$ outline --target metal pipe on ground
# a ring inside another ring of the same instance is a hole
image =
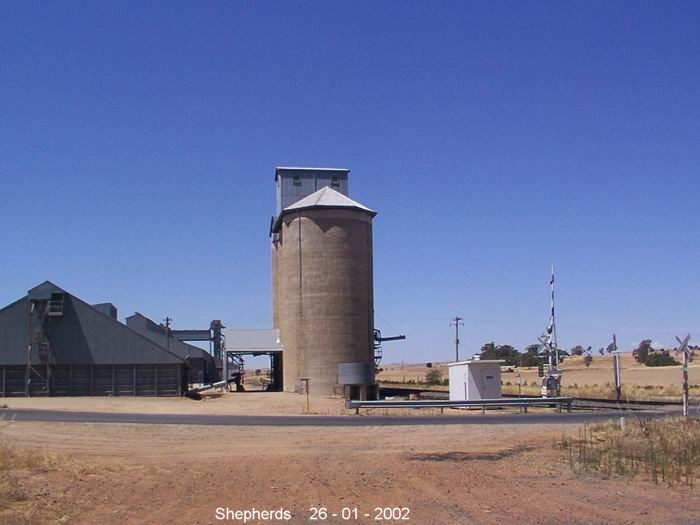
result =
[[[200,387],[194,388],[187,391],[186,394],[189,397],[195,396],[200,393],[214,388],[218,388],[227,386],[227,383],[233,382],[233,380],[228,381],[224,380],[215,383],[204,385]]]

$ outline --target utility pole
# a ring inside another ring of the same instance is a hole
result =
[[[456,362],[459,362],[459,346],[460,342],[459,335],[459,326],[464,326],[463,318],[456,316],[449,325],[455,327],[455,344],[456,358]]]
[[[168,317],[164,319],[166,331],[167,347],[168,351],[170,348],[170,328],[172,320],[172,318]]]
[[[683,352],[683,364],[682,368],[683,376],[683,416],[687,418],[689,414],[689,397],[688,374],[688,370],[689,362],[691,358],[692,350],[687,346],[690,339],[689,333],[682,341],[677,335],[676,338],[680,345],[678,350]]]

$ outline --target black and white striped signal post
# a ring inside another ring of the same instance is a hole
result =
[[[683,364],[682,368],[683,376],[683,416],[688,418],[689,412],[689,396],[688,373],[689,362],[692,360],[693,352],[688,345],[690,338],[690,333],[682,341],[677,335],[676,338],[680,346],[677,350],[683,352]]]

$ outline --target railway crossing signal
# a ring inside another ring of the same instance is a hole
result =
[[[690,333],[682,341],[677,335],[676,338],[680,346],[677,350],[683,352],[683,364],[682,368],[683,376],[683,416],[688,418],[689,412],[689,397],[688,374],[688,370],[689,362],[692,358],[693,351],[687,346],[690,339]]]

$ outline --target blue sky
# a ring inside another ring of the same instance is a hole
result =
[[[488,340],[522,347],[535,341],[547,323],[549,266],[557,267],[559,341],[562,347],[606,345],[615,330],[624,349],[645,338],[671,345],[674,335],[689,332],[700,343],[700,246],[700,3],[688,2],[48,2],[0,2],[0,269],[0,304],[7,304],[47,278],[89,302],[114,301],[122,318],[137,310],[157,320],[169,315],[178,327],[200,327],[219,317],[231,328],[270,326],[271,314],[268,224],[274,209],[273,169],[277,165],[333,166],[351,168],[351,197],[380,212],[375,221],[375,300],[377,325],[386,334],[406,333],[407,342],[386,344],[387,361],[445,360],[454,355],[450,317],[464,316],[463,351],[470,354]]]

